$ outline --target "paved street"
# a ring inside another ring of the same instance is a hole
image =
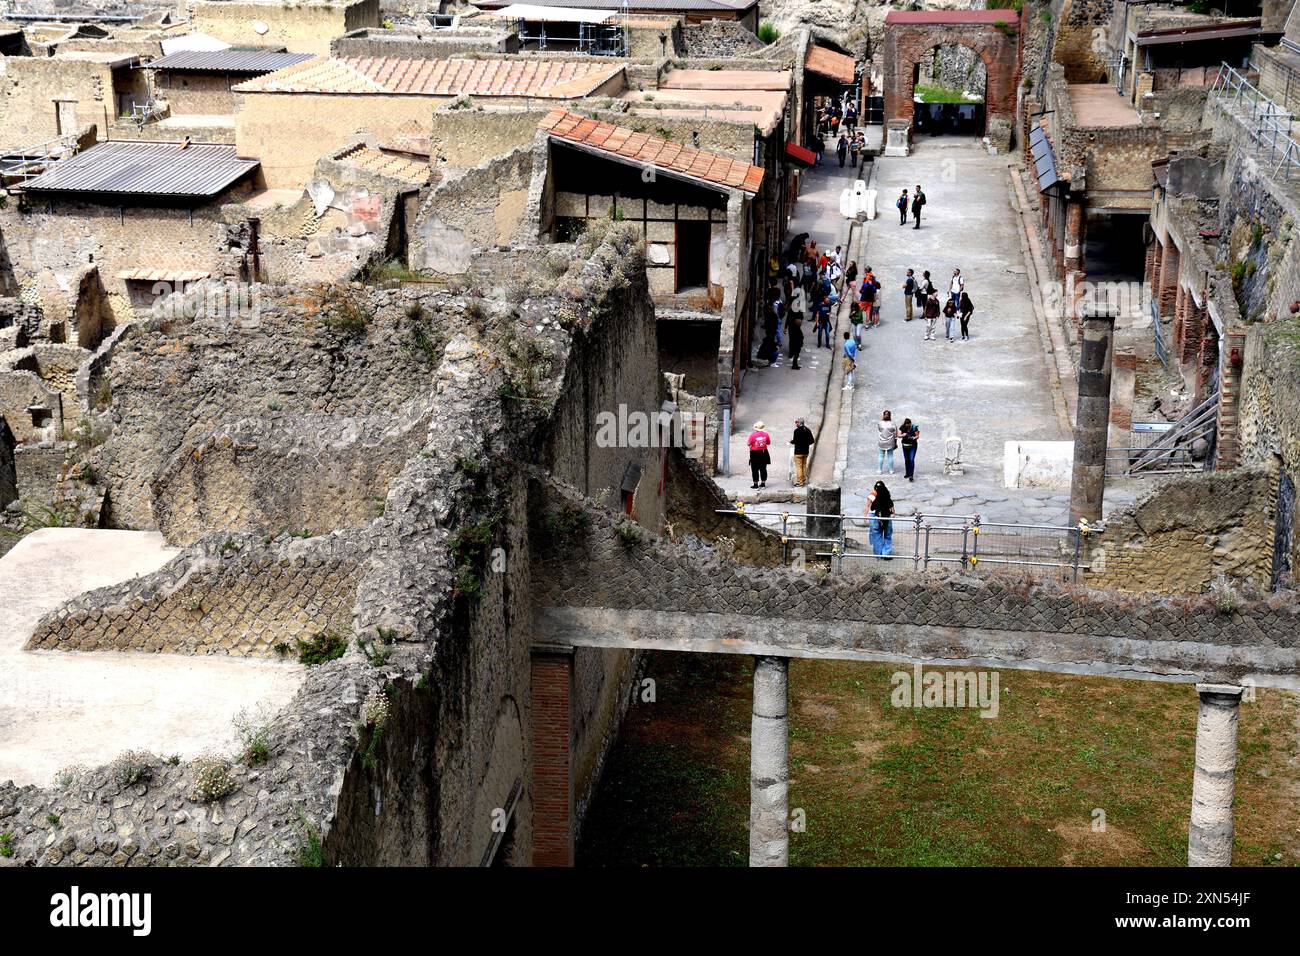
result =
[[[901,449],[896,452],[895,476],[884,476],[901,512],[978,513],[988,519],[1062,524],[1068,517],[1068,492],[1006,489],[1003,485],[1004,443],[1009,440],[1068,440],[1072,437],[1055,410],[1008,186],[1005,157],[988,155],[969,138],[921,138],[909,158],[879,158],[875,175],[880,215],[868,226],[861,265],[873,267],[883,283],[882,325],[864,334],[844,485],[844,513],[860,513],[877,471],[876,424],[887,407],[897,424],[909,416],[922,428],[915,483],[904,481]],[[901,285],[907,268],[929,270],[943,302],[954,269],[960,267],[975,308],[968,341],[946,342],[942,316],[937,324],[936,341],[926,343],[919,309],[913,322],[905,322]],[[928,197],[920,230],[899,225],[893,203],[905,186],[911,192],[919,182]],[[962,439],[963,476],[943,476],[944,438],[953,433]]]

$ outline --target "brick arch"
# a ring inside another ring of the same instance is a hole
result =
[[[1020,18],[1013,10],[969,10],[964,11],[892,11],[887,15],[884,45],[884,104],[886,121],[907,121],[910,141],[913,125],[914,76],[918,62],[931,50],[938,46],[961,45],[973,50],[986,66],[985,133],[1000,148],[1008,148],[1014,124],[1020,69]],[[996,25],[1001,21],[1006,29]]]

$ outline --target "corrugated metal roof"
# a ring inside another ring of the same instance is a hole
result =
[[[265,74],[313,59],[313,54],[287,52],[283,50],[249,49],[232,48],[223,50],[183,50],[161,57],[143,65],[146,69],[181,71],[193,71]]]
[[[238,158],[234,145],[141,142],[112,141],[99,144],[71,158],[59,162],[47,172],[23,185],[26,192],[71,192],[122,195],[150,195],[184,197],[212,197],[258,167],[258,160]]]
[[[578,8],[570,6],[549,6],[532,3],[513,3],[490,13],[494,17],[543,22],[565,22],[602,24],[614,19],[618,12],[614,9],[586,8]]]
[[[576,145],[590,148],[610,156],[682,176],[705,184],[739,189],[751,193],[758,193],[764,174],[763,169],[718,153],[693,148],[624,127],[618,127],[578,115],[563,109],[554,109],[539,123],[539,128],[549,133],[551,137]]]
[[[236,85],[233,90],[244,93],[362,93],[449,96],[515,96],[564,98],[585,96],[621,72],[624,64],[545,60],[451,59],[407,58],[389,56],[316,59]]]

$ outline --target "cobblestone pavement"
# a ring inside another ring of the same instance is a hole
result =
[[[920,139],[910,157],[878,159],[876,177],[880,215],[868,226],[862,267],[872,266],[883,283],[882,325],[864,333],[844,489],[843,512],[860,513],[877,474],[876,424],[887,407],[897,423],[909,416],[922,427],[915,482],[904,481],[901,449],[896,452],[895,476],[884,475],[902,515],[918,511],[981,515],[985,520],[1059,524],[1068,520],[1068,491],[1005,489],[1003,479],[1004,446],[1007,440],[1069,441],[1072,437],[1055,410],[1010,197],[1005,157],[990,156],[968,138]],[[901,284],[908,268],[928,270],[943,299],[954,268],[960,268],[975,307],[968,341],[946,341],[941,316],[934,341],[924,341],[924,320],[905,321]],[[920,182],[928,199],[919,230],[899,225],[893,202],[904,187],[911,191]],[[944,437],[950,433],[961,437],[964,475],[943,475]],[[1106,499],[1109,507],[1132,499],[1131,491],[1115,489]]]

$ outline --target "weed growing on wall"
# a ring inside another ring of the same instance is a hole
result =
[[[342,656],[347,647],[347,641],[341,635],[327,631],[312,636],[308,641],[297,639],[299,663],[309,666],[314,666],[334,660]]]

